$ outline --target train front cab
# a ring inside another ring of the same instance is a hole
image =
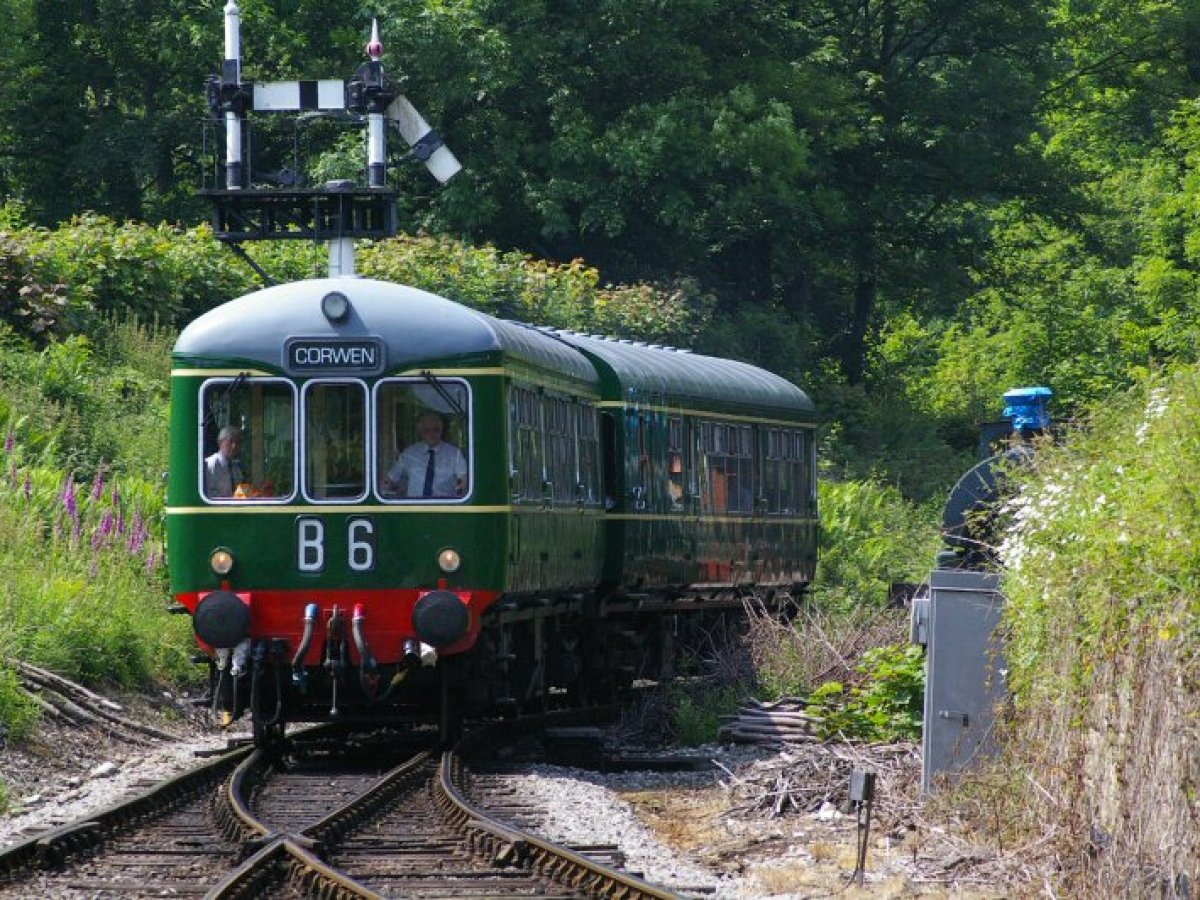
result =
[[[497,596],[504,569],[487,549],[505,546],[505,522],[487,488],[475,486],[481,466],[475,451],[474,392],[466,378],[423,375],[365,379],[333,377],[292,380],[268,372],[209,372],[177,382],[176,408],[199,425],[175,437],[175,470],[194,473],[173,486],[168,526],[177,599],[193,613],[198,640],[213,654],[220,707],[227,718],[241,713],[252,700],[254,676],[271,669],[270,695],[279,693],[278,676],[285,679],[282,715],[289,719],[328,718],[363,707],[364,713],[398,699],[436,697],[420,664],[468,649],[477,639],[481,612]],[[423,470],[402,464],[407,447],[423,447],[421,431],[435,425],[458,458],[435,484],[426,484]],[[241,439],[227,478],[213,477],[222,433]],[[501,471],[486,472],[496,482]]]

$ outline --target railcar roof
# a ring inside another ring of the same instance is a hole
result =
[[[182,331],[173,350],[177,358],[261,364],[272,369],[281,369],[284,340],[289,337],[379,337],[386,344],[387,372],[433,364],[446,359],[500,353],[568,378],[584,381],[598,389],[599,377],[587,358],[549,335],[495,318],[426,291],[373,279],[345,277],[306,280],[273,286],[232,300],[197,318]],[[350,302],[350,315],[340,323],[330,323],[321,311],[321,298],[333,290],[345,294]]]
[[[664,403],[704,409],[711,408],[733,413],[775,414],[803,421],[815,420],[815,406],[804,391],[780,376],[746,363],[629,341],[619,341],[565,331],[544,329],[569,345],[577,348],[594,361],[602,376],[602,392],[605,399],[630,401],[654,405]]]

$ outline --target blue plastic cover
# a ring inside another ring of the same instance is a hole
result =
[[[1053,393],[1048,387],[1038,386],[1008,390],[1003,396],[1006,404],[1003,415],[1012,420],[1013,430],[1037,429],[1042,431],[1050,426],[1050,418],[1046,407]]]

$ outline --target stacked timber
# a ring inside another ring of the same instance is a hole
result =
[[[771,703],[764,703],[750,699],[739,709],[736,715],[723,717],[723,722],[718,733],[718,739],[722,741],[745,743],[809,743],[818,741],[817,728],[821,721],[819,717],[806,712],[804,701],[794,698],[785,698]]]

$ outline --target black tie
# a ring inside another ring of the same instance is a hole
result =
[[[433,493],[433,483],[435,471],[435,450],[431,446],[428,451],[428,462],[424,480],[423,491],[423,497],[431,497]]]

